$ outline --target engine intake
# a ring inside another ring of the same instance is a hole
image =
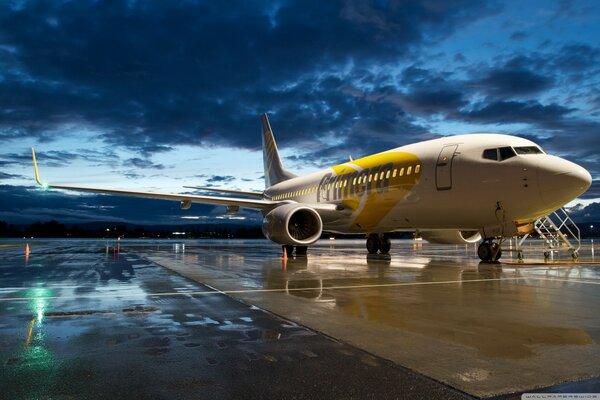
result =
[[[323,226],[320,215],[313,209],[309,207],[295,204],[287,204],[278,207],[266,214],[263,220],[262,230],[264,235],[272,241],[280,244],[293,245],[308,245],[317,241],[320,237],[322,232]]]

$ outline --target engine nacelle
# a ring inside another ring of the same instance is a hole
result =
[[[262,230],[265,236],[272,241],[276,243],[290,245],[309,245],[317,241],[320,237],[322,232],[323,226],[320,215],[313,209],[309,207],[295,204],[287,204],[278,207],[268,213],[263,219]]]
[[[420,231],[421,237],[430,243],[437,244],[462,244],[475,243],[481,240],[481,234],[477,231],[470,231],[448,230],[434,230],[430,231]]]

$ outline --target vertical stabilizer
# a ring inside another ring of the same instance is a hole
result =
[[[261,116],[262,135],[263,155],[264,166],[265,184],[267,188],[278,183],[292,178],[296,176],[284,169],[284,168],[279,155],[270,124],[266,113]]]

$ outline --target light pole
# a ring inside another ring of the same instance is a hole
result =
[[[593,235],[593,231],[594,225],[590,225],[590,231],[591,243],[591,247],[592,259],[594,259],[594,246]]]

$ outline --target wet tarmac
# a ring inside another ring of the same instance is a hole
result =
[[[414,241],[395,241],[390,258],[365,256],[363,241],[323,241],[309,250],[309,258],[281,260],[279,248],[266,241],[120,241],[52,241],[31,243],[31,254],[25,258],[22,247],[0,247],[0,398],[273,398],[460,398],[483,397],[519,398],[522,392],[600,392],[600,313],[600,267],[589,243],[580,250],[580,264],[544,264],[539,243],[525,249],[525,264],[519,264],[507,245],[501,264],[479,264],[473,246],[436,246]],[[555,254],[555,261],[570,261],[569,254]]]

